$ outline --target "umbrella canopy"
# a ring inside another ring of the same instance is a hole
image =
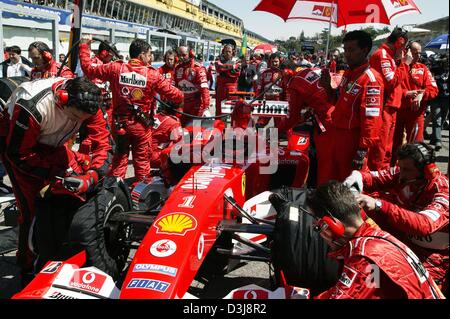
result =
[[[262,0],[253,11],[265,11],[280,16],[284,21],[299,19],[311,20],[327,22],[331,21],[332,24],[338,27],[354,24],[364,24],[373,23],[390,25],[392,18],[408,13],[420,13],[419,9],[413,0],[360,0],[356,1],[342,0],[317,0],[313,1],[299,0]]]
[[[443,34],[431,40],[425,47],[425,48],[444,49],[448,49],[448,34]]]
[[[253,50],[254,50],[254,53],[265,54],[271,54],[277,52],[278,50],[276,46],[266,43],[265,44],[261,44],[256,46]]]
[[[406,29],[408,31],[408,35],[413,34],[415,35],[413,36],[418,36],[430,33],[431,31],[427,29],[417,28],[414,28],[410,29]],[[388,38],[391,33],[392,32],[389,32],[378,36],[374,39],[375,43],[377,41],[383,40]],[[405,29],[406,28],[404,26],[403,29]]]

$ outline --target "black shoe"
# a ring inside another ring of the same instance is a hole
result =
[[[442,142],[438,141],[435,143],[435,148],[434,148],[436,152],[437,152],[442,149]]]
[[[9,186],[3,183],[3,181],[0,181],[0,196],[3,195],[11,195],[13,193],[13,189]]]
[[[449,130],[449,121],[448,120],[444,122],[442,126],[442,129],[445,130]]]

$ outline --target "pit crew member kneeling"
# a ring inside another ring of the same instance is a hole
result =
[[[348,187],[335,181],[330,181],[318,187],[309,200],[309,205],[312,209],[317,219],[315,229],[332,249],[328,256],[341,261],[342,271],[340,278],[335,286],[317,296],[317,299],[385,299],[389,298],[428,299],[442,299],[443,295],[414,253],[405,245],[388,233],[367,223],[362,219],[360,209],[353,194]]]
[[[449,210],[449,187],[448,177],[441,173],[435,164],[434,150],[423,142],[419,144],[406,144],[401,147],[398,153],[398,166],[392,169],[378,172],[364,172],[354,171],[343,183],[349,186],[356,185],[368,195],[360,194],[358,200],[369,216],[382,228],[390,232],[407,244],[419,257],[445,295],[448,288],[449,244],[448,226]]]
[[[93,189],[99,179],[106,175],[112,156],[110,134],[106,126],[106,121],[99,107],[101,103],[101,90],[85,77],[72,79],[54,78],[23,83],[12,95],[7,105],[10,119],[3,159],[13,187],[19,210],[19,239],[17,257],[21,269],[23,282],[31,278],[35,256],[29,248],[29,231],[34,221],[36,227],[33,237],[39,256],[34,269],[39,271],[45,262],[56,257],[70,257],[59,255],[59,248],[54,239],[60,236],[70,224],[71,236],[78,237],[80,243],[86,248],[88,264],[92,264],[112,274],[104,263],[109,261],[102,256],[102,243],[95,239],[103,237],[103,230],[93,225],[97,216],[94,212],[88,216],[68,215],[75,202],[82,202],[85,193]],[[86,126],[86,139],[81,142],[79,152],[74,152],[66,146],[68,139],[79,130],[81,124]],[[61,199],[60,205],[52,214],[41,206],[36,199],[54,195]]]

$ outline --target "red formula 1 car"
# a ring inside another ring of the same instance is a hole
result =
[[[269,101],[251,105],[242,100],[234,101],[230,109],[232,128],[238,129],[227,135],[222,126],[202,125],[185,131],[185,140],[174,144],[164,152],[162,160],[162,174],[139,184],[132,190],[130,201],[122,205],[114,205],[105,222],[108,252],[121,261],[127,256],[130,248],[137,248],[132,260],[115,284],[112,278],[94,267],[83,268],[85,261],[84,251],[68,260],[48,262],[32,282],[13,298],[129,298],[164,299],[193,297],[188,291],[195,277],[200,273],[223,273],[230,258],[270,262],[272,255],[270,248],[262,243],[273,236],[275,225],[275,210],[270,207],[268,190],[279,188],[283,185],[302,187],[308,179],[310,136],[308,132],[301,130],[288,133],[286,140],[280,141],[263,130],[250,129],[248,124],[253,116],[286,117],[287,113],[287,102]],[[221,151],[213,154],[216,148]],[[127,211],[127,204],[131,209]]]

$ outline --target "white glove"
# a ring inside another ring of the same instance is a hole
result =
[[[363,191],[363,184],[362,175],[359,171],[355,170],[353,170],[351,175],[349,176],[344,180],[343,184],[348,187],[352,190],[353,189],[360,193]]]

